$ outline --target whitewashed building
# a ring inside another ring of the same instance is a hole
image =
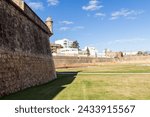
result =
[[[69,39],[63,38],[65,39],[57,40],[56,39],[55,44],[60,44],[60,45],[64,47],[62,48],[70,48],[72,46],[73,42],[74,41],[70,41]]]
[[[137,55],[138,51],[131,51],[129,52],[123,52],[123,55],[126,56],[132,56]]]
[[[81,51],[87,51],[87,48],[89,49],[89,56],[93,57],[97,57],[98,55],[98,51],[95,47],[86,47]]]
[[[77,48],[63,48],[58,50],[58,55],[62,55],[71,56],[76,56],[80,53],[79,52]]]

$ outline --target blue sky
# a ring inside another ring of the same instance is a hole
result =
[[[54,34],[49,41],[53,42],[58,39],[67,38],[71,40],[76,40],[80,43],[80,47],[84,49],[84,46],[93,46],[97,48],[101,53],[106,47],[114,51],[136,51],[141,50],[145,51],[150,50],[150,10],[149,3],[150,5],[150,0],[25,0],[30,7],[39,15],[44,22],[48,16],[51,16],[54,22]]]

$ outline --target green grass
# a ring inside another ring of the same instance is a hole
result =
[[[108,64],[110,65],[104,65],[88,67],[77,68],[61,69],[56,70],[59,72],[75,72],[72,74],[58,74],[58,79],[56,79],[56,80],[40,86],[37,86],[30,88],[24,90],[1,98],[0,99],[19,99],[24,100],[22,99],[37,100],[52,100],[50,99],[59,100],[149,100],[150,98],[150,74],[89,74],[91,75],[83,74],[78,74],[81,73],[150,73],[150,66],[144,66],[139,64],[135,65],[136,64],[128,65],[124,64],[120,65],[112,65]]]
[[[97,100],[97,99],[101,100],[108,99],[114,100],[123,99],[127,100],[132,99],[150,99],[150,75],[78,75],[77,77],[71,85],[68,85],[66,89],[62,91],[62,92],[53,99],[73,99],[89,100]]]
[[[150,73],[150,66],[148,66],[141,64],[101,64],[103,65],[95,66],[83,67],[75,68],[71,68],[59,69],[57,70],[61,72],[66,71],[77,71],[86,72],[90,73],[88,72],[101,73]]]

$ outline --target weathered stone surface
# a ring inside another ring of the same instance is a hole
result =
[[[54,61],[56,69],[57,68],[75,67],[80,67],[84,66],[97,65],[104,63],[129,63],[127,64],[132,63],[141,63],[139,64],[144,63],[149,64],[150,62],[150,55],[146,56],[125,56],[121,58],[99,58],[85,57],[81,57],[65,56],[54,56]]]
[[[54,61],[56,69],[57,68],[73,67],[85,66],[94,65],[98,65],[99,63],[106,62],[114,62],[117,60],[113,58],[100,58],[86,57],[82,57],[68,56],[54,56]]]
[[[51,34],[48,28],[30,8],[25,4],[24,7],[24,11],[21,9],[10,0],[0,0],[0,96],[8,95],[8,94],[33,86],[45,83],[52,80],[56,78],[54,66],[50,48],[49,45],[49,36],[51,36]]]

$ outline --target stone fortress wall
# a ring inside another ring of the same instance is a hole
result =
[[[97,65],[103,63],[113,63],[117,60],[113,58],[99,58],[87,57],[83,57],[67,56],[54,56],[53,59],[54,57],[55,68],[63,68],[76,67],[80,67],[93,65]]]
[[[122,58],[121,62],[126,63],[143,63],[150,64],[150,55],[144,56],[140,55],[142,56],[126,56]]]
[[[122,63],[129,64],[137,64],[135,63],[139,64],[143,63],[146,64],[150,64],[150,56],[125,56],[121,58],[100,58],[84,57],[79,57],[63,56],[54,56],[53,59],[54,57],[55,68],[62,68],[77,67],[81,67],[93,65],[105,64],[107,64],[105,63],[110,64],[108,63],[113,64],[111,63],[115,64],[119,64],[117,63],[122,64]]]
[[[55,68],[54,66],[53,59],[49,45],[49,38],[52,34],[47,26],[29,7],[26,3],[22,3],[23,6],[19,6],[14,2],[18,0],[0,0],[0,97],[33,86],[45,83],[50,81],[56,78]]]

